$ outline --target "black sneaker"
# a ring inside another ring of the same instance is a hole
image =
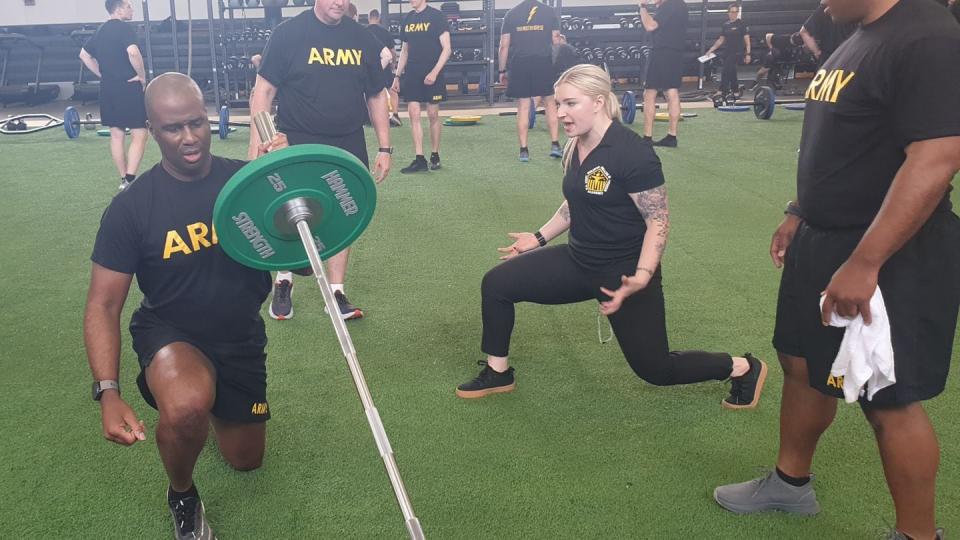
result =
[[[430,159],[430,164],[429,166],[430,170],[440,170],[441,166],[440,158],[438,153],[432,153]]]
[[[121,178],[121,181],[118,187],[119,192],[120,191],[124,191],[130,186],[131,182],[127,181],[126,178]]]
[[[664,138],[652,143],[653,146],[662,147],[676,148],[678,145],[677,136],[667,134]]]
[[[420,172],[424,172],[429,170],[428,165],[426,159],[422,156],[417,156],[411,163],[408,167],[402,168],[400,172],[403,174],[407,174]]]
[[[175,540],[217,540],[205,516],[205,512],[202,500],[197,496],[171,500],[168,496],[168,504],[174,523]]]
[[[510,392],[515,389],[514,374],[514,368],[510,367],[507,371],[501,373],[494,370],[489,366],[485,360],[479,360],[478,365],[485,366],[477,377],[469,382],[462,384],[457,387],[456,393],[457,397],[469,399],[476,398],[480,398],[490,394]]]
[[[334,291],[334,295],[337,302],[340,315],[343,320],[350,320],[363,318],[364,315],[362,310],[351,304],[345,295],[339,291]],[[323,310],[328,313],[326,306]]]
[[[910,540],[911,537],[895,529],[892,529],[885,533],[884,537],[883,535],[884,540]],[[935,532],[935,540],[943,540],[944,536],[944,528],[937,528]]]
[[[643,136],[641,141],[645,144],[653,146],[654,142],[651,136]]]
[[[403,125],[401,120],[398,115],[395,114],[390,116],[389,121],[391,127],[400,127]]]
[[[526,148],[521,148],[519,154],[519,161],[522,162],[529,162],[530,159],[529,154],[529,150]]]
[[[749,352],[744,355],[750,365],[749,371],[742,376],[731,379],[731,388],[729,397],[722,402],[723,406],[730,409],[736,409],[755,408],[758,403],[767,374],[767,365],[762,361],[756,358]]]
[[[292,282],[288,280],[281,280],[274,284],[273,297],[269,309],[269,313],[270,317],[276,320],[285,320],[293,318],[292,297]]]

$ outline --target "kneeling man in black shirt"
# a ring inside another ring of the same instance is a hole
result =
[[[837,396],[858,401],[875,433],[883,468],[896,510],[896,529],[887,538],[928,540],[940,536],[935,527],[935,488],[939,456],[936,434],[921,403],[943,392],[953,351],[960,300],[960,222],[950,203],[951,182],[960,164],[960,28],[931,0],[825,0],[826,11],[837,23],[858,23],[857,30],[830,55],[808,86],[797,174],[797,202],[788,204],[786,217],[773,236],[770,252],[775,265],[783,268],[773,341],[784,371],[778,468],[764,479],[718,487],[714,498],[726,509],[738,513],[778,510],[814,515],[820,508],[812,485],[811,466],[819,438],[834,420]],[[865,340],[865,345],[892,352],[893,385],[874,384],[875,371],[865,365],[846,371],[833,364],[843,351],[857,351],[842,328],[829,326],[835,315],[881,329],[889,322],[889,339]],[[873,373],[862,387],[863,373]]]
[[[260,467],[265,447],[265,422],[270,416],[266,393],[266,337],[260,309],[271,288],[270,273],[241,266],[223,253],[212,225],[213,206],[222,187],[245,162],[210,155],[210,126],[200,89],[188,76],[169,72],[153,80],[146,90],[147,126],[161,150],[162,160],[128,188],[117,195],[103,214],[92,255],[93,268],[83,324],[88,359],[94,379],[94,399],[100,402],[104,437],[126,447],[146,439],[146,426],[119,394],[120,316],[134,275],[144,296],[130,323],[132,343],[142,369],[136,382],[145,400],[160,412],[155,439],[169,479],[168,504],[175,523],[175,538],[214,539],[191,474],[212,423],[221,454],[234,469],[246,471]],[[265,151],[286,147],[286,137],[281,135],[260,148]]]

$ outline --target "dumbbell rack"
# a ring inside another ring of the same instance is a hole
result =
[[[246,10],[263,10],[264,8],[259,1],[252,5],[246,5],[246,1],[232,2],[225,0],[217,0],[219,11],[219,45],[222,61],[217,67],[224,75],[223,87],[227,97],[227,104],[233,108],[247,108],[249,103],[249,95],[256,73],[250,59],[253,55],[262,53],[272,30],[260,25],[261,21],[259,17],[256,24],[247,21]],[[310,7],[289,4],[278,8],[295,8],[301,11]],[[238,10],[243,15],[239,20],[234,16]]]
[[[495,25],[494,0],[464,0],[464,2],[476,3],[480,4],[480,10],[461,11],[456,15],[447,15],[450,22],[452,55],[445,68],[448,83],[454,75],[461,89],[460,95],[456,99],[482,99],[491,104],[494,100],[493,85],[489,82],[494,80],[494,64],[496,55],[495,34],[498,30]],[[408,0],[381,0],[381,19],[394,37],[399,47],[399,26],[404,15],[403,6],[409,5]],[[478,74],[478,92],[469,92],[473,74]],[[426,0],[430,3],[443,3],[450,0]]]

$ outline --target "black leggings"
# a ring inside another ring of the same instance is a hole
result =
[[[611,290],[620,287],[620,272],[604,275],[589,272],[573,260],[568,246],[564,244],[534,250],[500,264],[486,274],[482,283],[482,314],[483,324],[482,351],[488,355],[507,357],[515,316],[514,303],[521,302],[556,305],[580,302],[592,299],[605,301],[610,299],[600,291],[601,285]],[[639,377],[654,385],[676,385],[711,380],[723,380],[731,375],[732,360],[729,354],[697,351],[669,352],[665,320],[664,300],[659,269],[647,287],[627,298],[616,313],[608,318],[628,364]]]
[[[721,80],[720,91],[725,94],[736,92],[739,88],[738,74],[737,67],[742,57],[738,54],[732,54],[723,56],[721,75]]]

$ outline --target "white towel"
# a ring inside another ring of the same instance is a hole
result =
[[[870,401],[877,392],[895,383],[894,356],[891,339],[890,326],[881,291],[878,286],[870,300],[871,325],[865,325],[860,314],[852,319],[840,316],[835,312],[831,314],[830,325],[836,327],[846,327],[845,333],[830,373],[833,377],[843,377],[843,391],[846,402],[852,403],[865,393]],[[820,301],[821,309],[825,297],[821,297]]]

